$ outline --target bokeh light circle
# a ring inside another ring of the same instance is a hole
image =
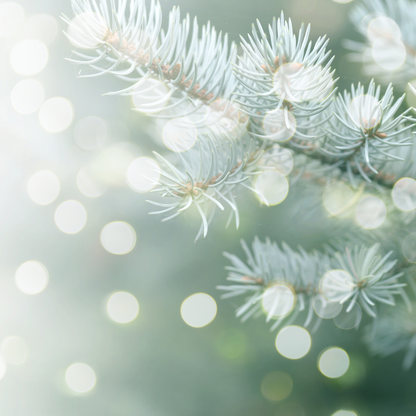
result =
[[[404,238],[402,245],[402,250],[403,254],[407,261],[411,263],[416,263],[416,233],[410,233],[409,235]]]
[[[355,212],[355,219],[359,225],[365,229],[374,229],[380,227],[384,222],[387,216],[387,209],[385,203],[379,198],[375,196],[367,195],[360,199],[356,207]]]
[[[104,120],[99,117],[93,116],[88,116],[78,121],[75,127],[74,133],[77,144],[82,148],[87,150],[91,150],[95,149],[99,147],[107,140],[108,130],[107,126]]]
[[[353,412],[354,411],[344,410],[339,410],[332,414],[331,416],[357,416],[357,413]]]
[[[28,347],[24,339],[20,337],[16,336],[10,336],[4,340],[1,346],[0,353],[2,357],[8,364],[13,365],[18,365],[23,364],[26,360],[28,356],[29,352]]]
[[[404,43],[399,39],[389,39],[379,38],[374,41],[372,47],[372,55],[375,62],[382,68],[388,71],[392,71],[396,70],[402,66],[406,59],[406,47]]]
[[[60,97],[56,97],[46,100],[40,109],[39,114],[39,120],[43,128],[49,132],[56,133],[65,130],[71,124],[73,117],[73,109],[71,103],[67,99]]]
[[[77,233],[82,230],[86,223],[87,219],[87,213],[84,207],[80,202],[74,200],[70,200],[64,202],[59,205],[55,212],[55,222],[58,228],[65,233],[72,234]]]
[[[50,15],[46,14],[37,14],[32,16],[26,21],[24,29],[24,34],[26,38],[36,39],[42,42],[47,45],[51,44],[54,40],[58,32],[58,24],[55,18]]]
[[[29,114],[35,112],[39,109],[43,102],[44,98],[44,90],[39,81],[33,80],[27,79],[29,80],[23,80],[16,84],[11,93],[11,101],[12,105],[16,111],[22,114]]]
[[[15,274],[15,281],[16,285],[20,291],[26,294],[32,295],[37,294],[44,290],[48,283],[49,277],[48,272],[45,266],[39,262],[35,261],[28,261],[19,266]]]
[[[261,392],[263,396],[268,400],[273,402],[277,402],[282,400],[289,396],[293,388],[293,382],[291,377],[287,374],[279,371],[275,371],[266,375],[262,381],[261,386]]]
[[[195,126],[188,118],[184,117],[175,118],[167,122],[163,129],[163,141],[166,147],[170,150],[176,152],[183,152],[188,150],[192,148],[196,142],[198,134]]]
[[[295,133],[297,125],[296,120],[293,114],[289,111],[280,109],[276,109],[266,114],[263,121],[263,126],[264,132],[267,138],[273,141],[278,142],[285,142],[291,139]]]
[[[100,239],[101,243],[106,250],[110,253],[118,255],[123,255],[128,253],[132,251],[135,246],[136,242],[136,234],[134,228],[129,224],[125,222],[121,221],[115,221],[109,223],[103,227],[100,235]]]
[[[339,302],[348,297],[352,292],[354,288],[354,282],[351,276],[347,271],[339,269],[335,269],[327,272],[322,276],[320,283],[320,291],[323,296],[328,300],[332,302]]]
[[[40,41],[33,39],[29,39],[25,40],[22,40],[13,47],[10,56],[10,62],[12,67],[15,72],[21,75],[30,76],[38,73],[43,70],[47,63],[49,55],[47,47]]]
[[[414,210],[416,207],[416,181],[412,178],[405,177],[398,180],[394,185],[392,192],[392,199],[395,205],[401,210],[406,212]]]
[[[289,314],[292,310],[294,306],[296,298],[294,292],[292,288],[286,284],[282,284],[278,283],[271,286],[264,291],[262,298],[262,306],[264,311],[269,315],[276,318],[285,316]]]
[[[342,305],[338,302],[334,302],[326,299],[323,295],[319,294],[314,297],[313,302],[313,307],[315,312],[320,318],[325,319],[331,319],[335,317],[340,313],[342,309]]]
[[[136,318],[139,312],[139,304],[136,298],[131,294],[127,292],[118,292],[111,295],[107,303],[107,311],[110,318],[116,322],[121,323],[126,323],[130,322]]]
[[[180,310],[181,316],[185,323],[190,326],[195,328],[199,328],[203,327],[207,325],[213,321],[216,315],[217,311],[217,305],[214,299],[209,295],[205,293],[195,293],[187,298],[183,301]]]
[[[92,198],[97,197],[101,195],[106,191],[106,187],[95,172],[87,167],[84,167],[78,172],[77,177],[77,185],[80,191],[85,195]]]
[[[24,22],[25,17],[23,7],[17,3],[13,2],[4,2],[0,4],[0,38],[5,38],[13,36],[17,34],[22,29]]]
[[[55,200],[59,194],[60,190],[60,184],[58,179],[56,175],[49,171],[41,171],[34,174],[30,179],[27,187],[28,193],[31,199],[36,203],[41,205],[45,205],[49,204]]]
[[[270,206],[277,205],[283,202],[286,198],[288,194],[289,190],[289,184],[287,178],[280,172],[276,170],[266,170],[260,174],[257,178],[255,182],[255,188],[258,192],[257,196],[262,204]]]
[[[69,388],[73,391],[77,393],[85,393],[91,390],[95,386],[96,380],[96,376],[94,371],[91,367],[86,364],[82,363],[73,363],[67,370],[65,376],[66,383]]]
[[[354,201],[355,193],[349,186],[342,182],[333,182],[326,187],[323,194],[323,204],[325,208],[330,214],[335,216],[340,215],[350,208]]]
[[[292,154],[288,149],[281,147],[277,144],[275,144],[265,152],[259,163],[259,165],[275,169],[281,173],[285,176],[288,176],[293,169],[294,165],[294,160]]]
[[[160,178],[160,170],[159,166],[155,160],[151,158],[147,157],[141,157],[134,160],[129,166],[127,172],[127,182],[130,187],[134,190],[138,192],[147,192],[154,188],[157,184]]]
[[[294,360],[299,359],[303,357],[308,353],[311,346],[311,338],[309,332],[304,328],[295,325],[287,326],[280,330],[276,337],[275,344],[277,351],[283,356],[290,359]]]
[[[333,319],[336,326],[344,330],[349,330],[358,327],[361,321],[362,317],[362,311],[361,307],[357,302],[353,301],[349,301],[344,304],[341,312]]]
[[[345,350],[337,347],[331,347],[322,352],[318,360],[318,367],[323,375],[329,378],[336,378],[340,377],[345,374],[349,367],[350,360],[348,355]]]
[[[161,111],[167,104],[169,100],[169,90],[165,84],[157,80],[151,78],[140,82],[135,88],[132,95],[133,102],[137,110],[144,113],[156,113]]]

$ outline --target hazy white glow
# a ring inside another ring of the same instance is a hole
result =
[[[386,207],[384,203],[380,198],[374,196],[368,195],[361,198],[356,207],[355,212],[355,218],[358,224],[365,229],[373,229],[377,228],[383,224],[387,216],[387,211]]]
[[[34,174],[30,179],[28,183],[28,193],[31,199],[36,203],[41,205],[45,205],[49,204],[54,201],[57,197],[60,191],[60,184],[58,179],[56,175],[49,171],[41,171]]]
[[[400,210],[405,211],[410,211],[416,209],[416,182],[414,179],[405,177],[398,180],[395,184],[392,191],[392,198],[394,203]]]
[[[183,152],[191,149],[196,142],[197,138],[197,130],[193,123],[189,119],[185,117],[181,117],[179,118],[175,118],[167,122],[163,130],[163,141],[166,147],[172,151],[177,152]]]
[[[49,279],[48,272],[45,266],[39,262],[35,261],[29,261],[22,264],[17,270],[15,274],[15,282],[19,290],[24,293],[31,295],[38,294],[46,288]]]
[[[136,242],[136,235],[135,231],[131,225],[125,222],[120,221],[117,221],[106,224],[101,232],[100,237],[101,243],[105,249],[109,252],[113,254],[119,255],[123,255],[128,253],[132,251],[135,246]]]
[[[7,370],[7,365],[5,361],[0,356],[0,380],[3,379],[6,374]]]
[[[340,410],[332,414],[332,416],[357,416],[357,413],[353,412],[354,411],[344,410]]]
[[[351,2],[353,0],[332,0],[337,3],[344,4]]]
[[[213,130],[220,133],[229,132],[235,129],[239,122],[239,112],[235,105],[228,100],[222,99],[216,99],[206,110],[206,125]]]
[[[182,318],[186,324],[192,327],[197,328],[203,327],[207,325],[213,321],[216,315],[217,311],[217,305],[214,299],[210,295],[203,293],[197,293],[190,296],[184,300],[181,306],[180,310]]]
[[[287,358],[295,360],[301,358],[307,354],[311,346],[311,338],[309,332],[305,329],[298,326],[292,325],[283,328],[278,334],[275,341],[275,345],[278,352],[283,356]]]
[[[342,309],[342,305],[338,302],[334,302],[330,301],[320,294],[319,294],[313,298],[313,307],[316,314],[320,317],[324,319],[330,319],[336,317],[340,313]]]
[[[129,166],[127,173],[127,181],[130,187],[134,190],[138,192],[147,192],[154,188],[157,184],[159,180],[160,176],[159,170],[159,166],[155,160],[151,158],[147,157],[141,157],[134,160]]]
[[[24,30],[24,34],[26,38],[36,39],[42,42],[47,45],[51,44],[54,40],[58,32],[58,25],[55,19],[51,16],[47,14],[37,14],[32,16],[26,21]]]
[[[320,284],[320,290],[322,295],[328,300],[334,302],[338,302],[342,300],[352,292],[354,288],[354,283],[352,278],[350,274],[344,270],[338,270],[337,269],[326,272],[321,279]]]
[[[285,284],[275,284],[264,291],[262,298],[262,305],[265,312],[271,317],[280,317],[285,316],[290,313],[294,306],[295,302],[295,294],[292,288]]]
[[[87,219],[87,213],[85,209],[82,204],[77,201],[73,200],[68,200],[59,205],[55,212],[55,222],[59,229],[65,233],[72,234],[79,232],[85,226]]]
[[[156,113],[162,110],[166,106],[169,99],[168,90],[167,86],[163,83],[154,79],[150,78],[141,83],[134,89],[132,97],[134,104],[138,111],[145,113]]]
[[[275,109],[277,110],[270,111],[265,117],[263,121],[263,126],[265,134],[267,138],[273,141],[280,142],[284,142],[289,140],[293,136],[296,131],[296,120],[293,114],[289,111],[280,109]]]
[[[322,374],[329,378],[337,378],[342,376],[348,370],[349,366],[349,357],[347,353],[342,349],[337,347],[332,347],[327,349],[320,355],[318,363],[318,367]]]
[[[268,400],[274,402],[280,401],[284,399],[289,396],[293,388],[293,382],[291,377],[287,374],[279,371],[275,371],[266,375],[261,384],[261,392],[263,396]]]
[[[401,39],[401,31],[397,23],[392,19],[386,16],[378,16],[370,21],[367,27],[367,35],[369,39],[372,43],[379,39],[390,40]]]
[[[255,185],[255,189],[260,193],[257,196],[263,204],[270,206],[279,204],[284,201],[288,194],[289,190],[289,184],[287,179],[283,174],[276,170],[266,170],[260,174],[256,180]]]
[[[294,160],[292,154],[289,150],[279,146],[278,144],[274,144],[264,155],[260,161],[259,165],[273,168],[281,173],[285,176],[289,175],[292,170],[294,166]]]
[[[382,113],[382,108],[380,103],[374,96],[365,94],[356,97],[352,99],[349,106],[349,110],[354,121],[357,127],[361,127],[365,129],[370,130],[378,126],[381,121]]]
[[[59,97],[53,97],[55,98],[48,99],[42,106],[39,113],[39,119],[41,124],[44,129],[50,132],[55,133],[65,130],[71,124],[73,116],[73,109],[71,103],[67,99]]]
[[[354,301],[352,303],[349,301],[344,304],[341,312],[335,317],[334,316],[334,321],[335,325],[342,329],[347,330],[355,328],[360,324],[362,317],[362,310],[359,304]]]
[[[412,263],[416,263],[416,233],[411,233],[403,240],[402,247],[403,254],[404,256],[408,261]]]
[[[111,319],[119,323],[127,323],[135,319],[139,312],[139,304],[137,300],[134,296],[129,293],[125,292],[117,292],[110,297],[107,303],[107,311]]]
[[[85,167],[78,172],[77,179],[77,184],[80,191],[85,195],[89,197],[97,197],[101,195],[105,192],[106,188],[102,182],[97,178],[93,171]]]
[[[18,4],[14,2],[4,2],[0,4],[0,38],[10,37],[18,33],[22,29],[24,22],[24,11],[22,7]],[[0,372],[1,375],[1,369]]]
[[[344,213],[351,207],[355,200],[355,193],[349,186],[342,182],[333,182],[326,187],[323,196],[323,204],[326,210],[332,215],[340,215]]]
[[[86,364],[82,363],[75,363],[70,366],[67,370],[65,375],[65,379],[68,386],[71,390],[77,393],[85,393],[92,389],[96,382],[96,377],[94,372],[92,368]]]
[[[22,40],[13,47],[10,56],[11,65],[15,72],[21,75],[30,76],[38,73],[43,70],[47,63],[48,59],[48,48],[41,42],[34,39],[29,39],[25,40]]]
[[[89,11],[77,15],[70,23],[68,27],[68,37],[71,43],[76,47],[87,49],[93,48],[99,44],[104,38],[107,32],[106,22],[102,16],[94,12]]]
[[[26,360],[28,356],[29,351],[25,340],[17,336],[12,336],[5,339],[1,346],[0,352],[3,359],[9,364],[14,365],[18,365],[23,364]]]
[[[406,59],[406,48],[403,42],[399,39],[385,39],[381,38],[374,41],[372,47],[372,55],[375,62],[381,67],[386,70],[391,71],[395,70],[402,66]]]
[[[95,149],[99,147],[105,142],[107,138],[108,132],[107,126],[104,120],[98,117],[94,116],[90,116],[82,119],[76,124],[74,132],[76,141],[79,146],[84,149],[90,150]]]
[[[22,114],[29,114],[35,112],[39,109],[43,102],[44,98],[44,90],[42,86],[37,80],[23,80],[16,84],[11,93],[11,102],[13,106],[16,111]]]

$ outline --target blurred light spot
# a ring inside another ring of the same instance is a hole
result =
[[[44,290],[48,283],[49,278],[47,269],[44,265],[36,261],[29,261],[22,264],[17,270],[15,274],[15,282],[17,286],[20,291],[26,294],[32,295],[37,294]]]
[[[275,402],[282,400],[289,396],[292,390],[293,386],[293,382],[291,377],[287,374],[279,371],[275,371],[266,375],[261,384],[261,393],[267,400]]]
[[[365,229],[373,229],[377,228],[383,224],[387,216],[387,211],[386,207],[384,203],[380,198],[373,196],[368,196],[368,195],[361,198],[356,207],[355,212],[355,218],[358,224]]]
[[[58,179],[56,175],[49,171],[41,171],[34,174],[30,179],[28,183],[28,193],[31,199],[36,203],[41,205],[45,205],[49,204],[54,201],[57,197],[60,191],[60,184]]]
[[[92,368],[86,364],[82,363],[75,363],[68,368],[66,372],[65,379],[68,386],[71,390],[77,393],[85,393],[92,389],[96,382],[96,377],[94,372]]]
[[[14,2],[3,2],[0,6],[0,38],[10,37],[18,33],[22,29],[24,22],[24,11],[22,7],[18,4]]]
[[[299,326],[291,325],[292,326],[287,326],[280,330],[276,338],[275,343],[276,348],[279,353],[283,356],[292,360],[299,359],[305,356],[308,352],[311,346],[311,338],[309,332],[305,329]]]
[[[256,194],[260,201],[261,202],[266,205],[271,206],[279,204],[285,200],[288,194],[289,190],[289,184],[287,179],[283,174],[276,170],[266,170],[259,175],[256,180],[255,184],[255,188],[259,194]]]
[[[348,3],[352,1],[353,0],[333,0],[334,2],[342,4]]]
[[[392,198],[395,205],[401,210],[406,212],[416,209],[416,182],[414,179],[405,177],[398,180],[395,184],[392,191]]]
[[[167,122],[163,130],[163,141],[166,147],[172,151],[177,152],[183,152],[191,149],[196,142],[197,138],[197,130],[193,123],[189,119],[184,117],[175,118]]]
[[[55,133],[59,132],[64,130],[71,124],[73,116],[73,109],[71,103],[67,99],[59,97],[53,97],[55,98],[48,99],[42,106],[39,113],[39,119],[41,124],[44,129],[50,132]]]
[[[109,252],[113,254],[119,255],[123,255],[128,253],[132,251],[135,246],[136,242],[136,235],[135,231],[131,225],[125,222],[120,221],[117,221],[106,224],[101,232],[100,237],[101,243],[105,249]]]
[[[217,349],[220,355],[227,359],[236,360],[245,356],[247,352],[247,335],[242,330],[238,329],[231,329],[220,334],[217,340]]]
[[[325,319],[330,319],[336,317],[340,313],[342,309],[342,305],[338,302],[334,302],[330,301],[320,294],[319,294],[313,298],[313,307],[316,313],[320,318]]]
[[[203,327],[207,325],[213,321],[216,315],[217,311],[217,305],[214,299],[210,295],[203,293],[195,293],[184,300],[181,306],[180,313],[181,311],[181,316],[185,323],[190,326],[195,328],[199,328]]]
[[[107,126],[104,120],[98,117],[94,116],[90,116],[81,119],[76,125],[74,131],[75,139],[77,143],[80,147],[84,149],[89,150],[95,149],[99,147],[106,141],[107,137]]]
[[[127,173],[127,181],[130,187],[134,190],[138,192],[147,192],[154,188],[157,184],[159,180],[160,176],[159,170],[159,166],[155,160],[151,158],[147,157],[141,157],[134,160],[129,166]]]
[[[24,30],[24,34],[26,38],[36,39],[42,42],[47,45],[51,44],[54,40],[58,32],[58,25],[55,19],[51,16],[47,14],[37,14],[32,16],[26,21]]]
[[[336,325],[338,327],[345,330],[349,330],[358,327],[361,321],[362,317],[362,310],[359,304],[354,301],[349,301],[344,304],[341,312],[334,318],[334,322]]]
[[[26,360],[28,356],[28,348],[25,340],[17,336],[13,336],[6,338],[2,344],[0,352],[3,359],[9,364],[14,365],[18,365],[23,364]]]
[[[264,132],[267,138],[273,141],[279,142],[283,142],[287,141],[292,138],[292,137],[296,131],[296,120],[294,116],[291,112],[286,110],[276,109],[277,110],[270,111],[265,117],[263,121],[263,126]]]
[[[80,191],[85,195],[89,197],[97,197],[101,195],[105,192],[106,188],[102,182],[96,176],[92,170],[84,166],[78,173],[77,178],[77,185]]]
[[[28,76],[36,74],[43,70],[47,63],[48,59],[48,48],[41,42],[34,39],[29,39],[25,40],[22,40],[13,47],[10,56],[11,66],[17,74]]]
[[[0,380],[3,379],[6,374],[7,370],[7,365],[5,361],[0,356]]]
[[[411,233],[403,240],[402,247],[403,254],[407,261],[411,263],[416,263],[416,233]]]
[[[87,213],[85,209],[82,204],[77,201],[73,200],[69,200],[64,202],[59,205],[55,212],[55,221],[58,228],[65,233],[72,234],[76,233],[82,230],[86,223],[87,219]]]
[[[43,102],[44,98],[44,91],[42,85],[38,81],[34,80],[23,80],[16,84],[11,93],[11,102],[13,106],[16,111],[22,114],[29,114],[35,112],[39,109]]]
[[[273,168],[281,173],[285,176],[288,176],[292,170],[294,166],[294,160],[292,154],[289,150],[279,146],[278,144],[274,144],[271,148],[266,151],[263,156],[259,163],[259,165]]]
[[[134,296],[129,293],[125,292],[119,292],[112,295],[109,299],[107,303],[107,310],[109,315],[111,319],[119,323],[127,323],[135,319],[139,312],[139,304],[137,300]]]
[[[410,107],[416,107],[416,96],[410,88],[409,84],[407,84],[406,87],[406,102],[409,108]],[[408,82],[411,84],[415,89],[416,87],[416,79],[414,79]]]
[[[357,416],[357,413],[353,412],[354,411],[344,410],[340,410],[332,414],[332,416]]]
[[[222,99],[216,99],[206,110],[206,119],[205,124],[209,127],[214,131],[220,133],[230,132],[234,130],[237,126],[239,122],[239,112],[235,105],[228,100]]]
[[[326,210],[332,215],[340,215],[344,213],[348,210],[355,201],[354,197],[355,193],[349,186],[342,182],[333,182],[326,187],[324,191],[323,198],[323,204]]]
[[[348,369],[346,373],[342,376],[336,379],[335,385],[343,389],[348,389],[356,386],[364,380],[366,376],[366,368],[365,361],[359,356],[350,356],[350,364]]]
[[[331,347],[322,352],[319,358],[318,367],[322,374],[329,378],[336,378],[341,376],[348,370],[349,364],[349,358],[347,353],[343,349],[336,347]]]
[[[338,302],[349,296],[352,292],[354,288],[354,283],[352,278],[350,274],[344,270],[335,269],[330,271],[326,272],[321,279],[320,284],[320,290],[322,295],[328,300],[334,302]]]
[[[375,62],[381,67],[386,70],[391,71],[398,69],[402,66],[406,59],[406,48],[403,42],[399,39],[383,39],[382,38],[374,40],[372,47],[372,55]]]
[[[380,102],[374,96],[365,94],[366,95],[360,95],[353,98],[350,103],[349,108],[352,118],[355,123],[357,127],[361,127],[369,131],[377,128],[381,121],[382,113],[382,108]]]
[[[387,40],[392,39],[401,39],[401,31],[397,23],[392,19],[386,16],[377,16],[368,23],[367,30],[367,37],[372,43],[379,39],[383,39]]]
[[[281,317],[285,316],[291,312],[295,303],[295,294],[292,288],[285,284],[275,284],[264,291],[262,298],[262,305],[265,312],[272,317]]]
[[[148,79],[143,82],[140,82],[140,85],[136,86],[133,92],[132,96],[133,102],[137,110],[144,113],[156,113],[162,110],[166,106],[169,99],[169,91],[166,85],[163,83],[154,79]]]
[[[89,11],[79,14],[73,19],[68,26],[68,37],[71,43],[76,47],[87,49],[93,48],[99,44],[104,38],[107,32],[107,26],[103,17],[97,13]]]

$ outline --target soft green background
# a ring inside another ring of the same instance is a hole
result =
[[[331,322],[325,322],[313,337],[313,344],[308,356],[293,362],[279,355],[274,346],[275,335],[261,318],[242,324],[234,317],[234,310],[241,300],[221,301],[215,286],[225,282],[227,262],[221,252],[228,251],[242,255],[239,238],[251,242],[256,235],[311,249],[321,247],[322,242],[335,234],[335,227],[321,215],[307,216],[310,203],[292,191],[285,203],[273,208],[260,207],[252,196],[241,199],[242,225],[240,230],[224,229],[225,215],[217,218],[206,239],[193,243],[199,224],[187,216],[162,225],[160,218],[148,216],[147,195],[134,193],[126,186],[112,187],[101,197],[94,200],[81,194],[76,185],[76,174],[98,151],[87,151],[78,147],[73,137],[74,124],[83,117],[93,115],[124,122],[130,130],[130,141],[138,146],[144,155],[150,155],[152,149],[162,150],[143,130],[149,121],[131,110],[131,101],[124,97],[101,97],[103,93],[117,88],[118,82],[107,76],[88,80],[76,78],[78,70],[63,59],[72,53],[68,42],[61,32],[49,49],[50,57],[47,69],[33,77],[43,84],[47,97],[64,96],[74,104],[75,118],[70,128],[59,134],[46,133],[40,126],[36,115],[18,115],[10,106],[10,91],[22,77],[15,74],[9,64],[10,49],[20,37],[0,42],[0,162],[0,339],[12,335],[23,336],[29,347],[29,358],[23,365],[11,367],[0,385],[0,416],[328,416],[342,408],[354,410],[361,416],[416,415],[416,383],[414,370],[404,374],[400,369],[401,355],[383,359],[369,357],[361,341],[362,331],[342,331]],[[302,21],[312,22],[312,38],[327,33],[331,38],[330,47],[336,55],[335,64],[342,88],[363,78],[356,67],[342,58],[346,52],[340,44],[343,38],[357,38],[348,21],[348,11],[353,4],[338,4],[330,0],[227,0],[186,0],[175,2],[162,0],[165,17],[173,5],[179,4],[183,14],[197,15],[201,24],[209,20],[220,30],[229,32],[233,40],[248,32],[255,18],[266,24],[283,9],[297,29]],[[218,305],[218,314],[214,322],[202,329],[193,329],[183,322],[179,312],[182,301],[196,291],[213,295]],[[135,249],[127,256],[115,256],[108,253],[100,245],[99,234],[104,224],[117,220],[127,221],[136,229],[138,239]],[[25,296],[14,285],[14,272],[26,260],[38,260],[48,267],[50,279],[47,289],[37,296]],[[26,192],[27,181],[33,173],[44,169],[54,170],[61,182],[61,192],[57,200],[46,206],[35,205]],[[120,325],[108,320],[103,304],[110,293],[120,290],[132,292],[140,303],[140,317],[130,324]],[[75,236],[62,233],[54,224],[54,212],[59,203],[69,199],[79,200],[88,210],[87,226]],[[344,348],[351,357],[351,371],[337,382],[326,379],[317,369],[317,358],[322,349],[335,345]],[[72,395],[64,385],[65,369],[74,362],[87,362],[96,372],[97,384],[91,392],[83,396]],[[260,383],[268,373],[277,370],[287,372],[293,378],[293,391],[285,401],[273,404],[262,397]],[[47,13],[56,17],[62,30],[66,27],[58,17],[62,13],[72,16],[69,0],[19,0],[27,15]]]

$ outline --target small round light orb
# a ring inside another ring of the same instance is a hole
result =
[[[74,131],[75,139],[78,145],[82,148],[87,150],[91,150],[95,149],[99,147],[107,140],[108,130],[107,126],[105,121],[99,117],[94,116],[90,116],[81,119],[76,125]]]
[[[210,295],[203,293],[195,293],[184,300],[181,306],[180,312],[182,318],[186,324],[190,326],[195,328],[199,328],[203,327],[207,325],[213,321],[216,315],[217,311],[217,305],[214,299]]]
[[[262,305],[265,313],[271,316],[276,318],[285,316],[289,314],[292,310],[294,306],[296,300],[294,291],[289,285],[283,284],[278,283],[266,289],[263,294],[262,299]]]
[[[392,191],[392,198],[394,203],[397,207],[399,209],[406,212],[414,210],[416,207],[416,181],[411,178],[405,177],[398,180],[395,184]]]
[[[26,38],[36,39],[42,42],[47,45],[51,44],[54,40],[58,32],[58,24],[55,18],[50,15],[46,14],[37,14],[32,16],[26,21],[24,29],[24,34]]]
[[[337,3],[344,4],[351,2],[353,0],[332,0]]]
[[[401,30],[397,23],[392,19],[386,16],[378,16],[370,20],[367,27],[367,36],[371,43],[373,43],[379,39],[394,39],[401,40]]]
[[[0,358],[0,380],[3,379],[6,374],[7,370],[7,365],[3,358],[1,356]]]
[[[275,371],[266,375],[261,384],[261,392],[264,398],[268,400],[273,402],[277,402],[282,400],[289,396],[293,388],[293,382],[291,377],[287,374],[279,371]]]
[[[289,326],[285,327],[280,331],[276,337],[275,344],[277,351],[283,356],[289,359],[295,360],[304,357],[308,352],[311,346],[311,338],[309,332],[305,329],[301,327],[294,325]]]
[[[15,274],[15,281],[16,285],[20,291],[26,294],[31,295],[38,294],[46,288],[49,279],[48,272],[45,266],[39,262],[35,261],[29,261],[22,264],[17,270]]]
[[[3,342],[1,346],[0,353],[3,358],[8,364],[13,365],[18,365],[22,364],[26,361],[29,352],[28,347],[24,339],[17,336],[13,336],[6,338]]]
[[[357,413],[353,412],[355,411],[345,410],[339,410],[332,414],[331,416],[357,416]]]
[[[289,111],[279,109],[268,112],[263,121],[263,126],[266,137],[269,139],[276,142],[285,142],[291,139],[296,131],[296,120],[293,114]]]
[[[11,93],[11,101],[12,105],[16,111],[22,114],[29,114],[35,112],[39,109],[43,102],[44,98],[44,90],[41,84],[37,81],[28,79],[29,80],[23,80],[16,84]]]
[[[12,2],[4,2],[0,4],[0,38],[5,38],[13,36],[17,34],[22,29],[24,22],[25,17],[23,8],[18,3]]]
[[[292,154],[288,149],[281,147],[276,143],[268,150],[264,154],[264,155],[260,161],[259,165],[273,168],[281,173],[285,176],[288,176],[293,169],[294,165],[294,160]]]
[[[48,59],[48,48],[41,42],[34,39],[26,39],[28,40],[23,40],[16,44],[11,51],[10,58],[11,65],[14,71],[20,75],[29,76],[36,74],[43,70],[47,63]]]
[[[85,393],[91,390],[95,386],[96,380],[96,376],[92,368],[86,364],[82,363],[76,363],[69,366],[67,370],[65,376],[66,383],[70,389],[74,392],[79,393]]]
[[[68,37],[70,42],[76,47],[84,49],[90,49],[96,47],[104,38],[107,32],[107,26],[103,17],[100,14],[90,11],[78,14],[69,24],[68,29]]]
[[[336,216],[341,215],[347,211],[351,206],[354,202],[354,198],[355,194],[353,190],[349,186],[342,182],[333,182],[326,187],[324,191],[323,198],[323,204],[326,210],[332,215]]]
[[[353,291],[354,287],[354,282],[351,276],[347,271],[339,269],[335,269],[325,273],[320,281],[320,291],[323,296],[328,300],[332,302],[338,302],[342,300],[349,295]]]
[[[329,319],[334,318],[340,313],[342,309],[342,305],[338,302],[329,301],[329,300],[325,298],[322,294],[319,294],[314,297],[313,302],[313,307],[315,312],[320,318],[325,319]]]
[[[396,70],[402,66],[406,59],[406,48],[403,42],[399,39],[391,39],[379,38],[374,41],[372,47],[372,55],[375,62],[382,68],[388,71],[392,71]]]
[[[367,195],[362,197],[358,203],[355,210],[355,219],[360,226],[365,229],[374,229],[380,227],[384,222],[387,216],[387,211],[385,203],[379,198],[375,196]]]
[[[134,89],[132,97],[133,103],[138,111],[149,114],[159,112],[165,108],[169,100],[169,90],[165,84],[155,79],[149,78]]]
[[[137,192],[147,192],[154,188],[157,184],[160,178],[160,170],[159,166],[155,160],[151,158],[147,157],[141,157],[134,160],[129,166],[127,172],[127,182],[130,187]]]
[[[336,326],[344,330],[350,330],[358,327],[361,321],[362,317],[362,310],[360,306],[357,302],[353,301],[351,305],[351,301],[349,301],[344,304],[341,312],[333,319]]]
[[[349,367],[350,360],[348,355],[345,350],[337,347],[331,347],[322,352],[318,360],[318,367],[323,375],[329,378],[336,378],[340,377],[345,374]]]
[[[60,97],[56,97],[46,100],[39,111],[39,119],[40,123],[45,130],[52,133],[57,133],[62,131],[66,129],[71,124],[73,117],[73,109],[71,103],[67,99]]]
[[[65,233],[69,234],[73,234],[77,233],[82,230],[86,223],[87,219],[87,213],[85,209],[81,203],[77,201],[73,200],[68,200],[59,205],[55,212],[55,222],[58,228]]]
[[[410,233],[409,235],[404,238],[402,245],[402,250],[403,254],[407,261],[411,263],[416,263],[416,233]]]
[[[163,141],[166,147],[170,150],[176,152],[184,152],[192,148],[196,142],[197,138],[197,130],[195,126],[188,118],[184,117],[175,118],[167,122],[163,129]]]
[[[119,292],[112,294],[107,303],[107,311],[110,318],[116,322],[121,323],[126,323],[130,322],[136,318],[139,312],[139,304],[136,298],[132,294],[125,292]]]
[[[111,222],[104,226],[101,232],[100,237],[101,243],[106,250],[110,253],[117,255],[122,255],[127,254],[132,251],[135,246],[136,242],[136,234],[134,228],[129,224],[125,222],[121,221],[114,221],[116,222]]]
[[[105,186],[93,171],[87,168],[89,167],[84,167],[78,172],[77,179],[77,185],[80,191],[85,195],[89,197],[97,197],[103,194],[106,190]]]
[[[34,202],[41,205],[45,205],[49,204],[55,200],[59,194],[60,190],[60,184],[58,179],[56,175],[49,171],[41,171],[34,174],[29,180],[27,189],[30,197]]]
[[[220,133],[224,133],[233,131],[237,126],[239,122],[240,115],[238,110],[236,106],[231,102],[225,99],[216,99],[206,110],[206,117],[205,124],[214,131]]]
[[[259,192],[256,195],[259,199],[261,203],[270,206],[277,205],[283,202],[286,198],[288,194],[289,190],[289,184],[287,178],[280,172],[276,170],[266,170],[259,175],[256,180],[255,185],[255,189]]]

